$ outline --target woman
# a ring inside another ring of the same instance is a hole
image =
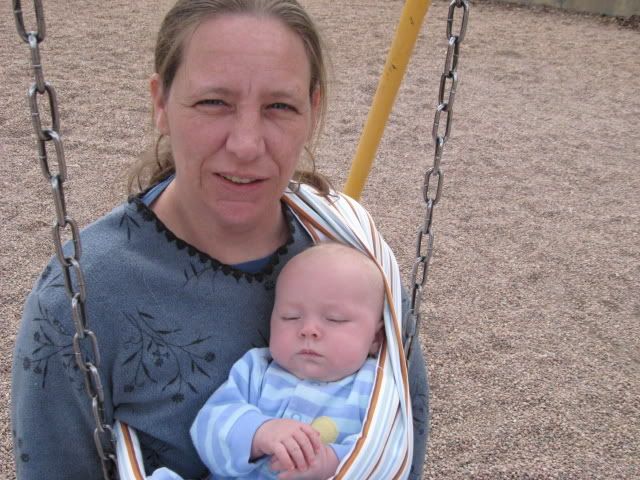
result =
[[[317,175],[301,170],[301,158],[323,118],[326,83],[322,52],[315,26],[295,0],[180,0],[165,17],[156,44],[155,72],[150,82],[155,124],[161,135],[153,161],[142,166],[135,178],[144,190],[83,231],[83,266],[88,289],[87,317],[100,343],[105,418],[125,422],[139,431],[147,472],[164,465],[185,478],[199,478],[207,473],[190,442],[188,430],[200,406],[226,378],[231,365],[251,348],[267,346],[275,280],[285,262],[314,242],[280,198],[292,180],[315,184],[328,194],[327,185]],[[18,479],[76,479],[101,478],[101,470],[93,440],[94,421],[71,345],[74,328],[58,264],[53,260],[40,277],[27,301],[14,355],[12,409]],[[419,479],[426,443],[427,386],[424,362],[417,348],[408,364],[415,423],[414,477]]]

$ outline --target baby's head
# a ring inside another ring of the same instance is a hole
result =
[[[278,279],[274,307],[271,318],[270,350],[275,362],[301,379],[328,381],[338,380],[356,372],[364,363],[369,355],[376,354],[384,336],[383,322],[384,288],[382,274],[373,260],[354,248],[336,243],[323,243],[308,249],[294,257],[283,269]]]

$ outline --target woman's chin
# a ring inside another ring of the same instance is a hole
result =
[[[257,203],[250,201],[235,201],[218,201],[212,210],[211,220],[216,223],[219,227],[228,229],[233,232],[249,232],[258,229],[268,229],[273,226],[274,221],[281,210],[279,202],[271,208],[266,209],[263,204]]]

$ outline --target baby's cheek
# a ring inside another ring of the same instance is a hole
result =
[[[286,342],[283,342],[282,335],[273,336],[272,334],[272,338],[277,338],[277,340],[271,340],[269,348],[270,348],[270,352],[275,361],[282,365],[286,360]]]
[[[368,351],[363,348],[359,348],[355,345],[346,345],[339,348],[335,348],[334,357],[341,359],[342,367],[350,371],[346,373],[353,373],[361,367],[368,357]]]

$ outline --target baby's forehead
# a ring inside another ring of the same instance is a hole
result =
[[[309,248],[296,256],[292,261],[300,267],[304,271],[305,267],[313,268],[315,272],[344,272],[347,268],[351,271],[356,271],[364,277],[368,279],[373,284],[378,284],[382,290],[384,284],[381,270],[377,266],[376,262],[365,253],[347,245],[335,243],[322,243]]]
[[[347,245],[336,243],[322,243],[311,247],[299,254],[300,260],[307,258],[311,258],[320,259],[328,264],[341,264],[346,261],[351,265],[358,266],[365,268],[377,269],[375,262],[363,252]]]

